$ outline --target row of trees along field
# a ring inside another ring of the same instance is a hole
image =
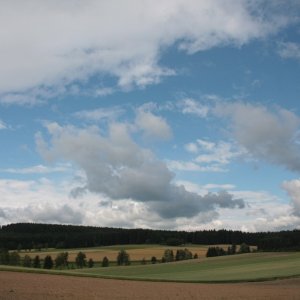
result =
[[[100,246],[113,245],[138,244],[162,244],[175,246],[188,243],[213,245],[216,244],[240,244],[245,243],[251,245],[256,245],[260,251],[300,250],[300,230],[273,232],[248,232],[225,230],[207,230],[190,232],[142,229],[130,229],[99,227],[49,224],[48,224],[19,223],[15,224],[11,224],[0,227],[0,248],[4,248],[12,250],[48,248],[76,248]]]
[[[239,247],[239,249],[236,248],[238,247],[234,244],[230,246],[228,246],[227,250],[225,250],[221,247],[216,246],[212,247],[209,247],[206,254],[206,257],[222,256],[226,255],[230,255],[246,253],[250,253],[251,251],[250,246],[244,243],[242,243]]]
[[[57,256],[53,259],[51,255],[47,255],[43,260],[37,255],[33,258],[27,254],[23,257],[16,251],[10,251],[3,249],[0,252],[0,264],[5,265],[20,266],[32,268],[57,269],[67,269],[82,268],[86,267],[90,268],[94,267],[95,263],[91,257],[88,261],[86,255],[83,251],[78,252],[74,262],[69,262],[68,258],[69,256],[68,252],[62,252],[55,255]],[[169,249],[166,249],[160,261],[153,255],[150,261],[151,264],[162,263],[198,258],[197,254],[192,255],[192,252],[187,249],[178,249],[175,256],[173,250]],[[121,249],[118,254],[116,258],[116,264],[120,266],[126,266],[131,264],[130,257],[126,250]],[[102,261],[96,265],[104,267],[108,267],[110,263],[108,258],[105,255]],[[144,257],[140,264],[146,264],[148,263]]]
[[[92,258],[87,261],[85,253],[79,252],[76,257],[75,264],[68,261],[68,252],[64,252],[58,253],[54,259],[53,259],[51,255],[46,255],[44,259],[41,259],[39,255],[37,255],[33,258],[27,254],[23,257],[16,251],[8,251],[3,248],[0,252],[0,264],[5,265],[19,266],[28,267],[38,268],[51,269],[55,267],[57,269],[76,268],[74,267],[80,268],[88,266],[90,268],[94,266],[94,262]]]

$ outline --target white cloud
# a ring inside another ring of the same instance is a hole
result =
[[[204,187],[202,188],[210,190],[213,189],[230,190],[235,189],[235,185],[229,184],[206,184],[202,186]]]
[[[154,3],[148,0],[135,0],[102,2],[94,0],[73,2],[71,6],[68,1],[46,1],[30,0],[25,2],[13,1],[2,3],[0,14],[0,67],[0,102],[5,103],[32,104],[44,98],[51,97],[51,93],[37,95],[35,89],[40,88],[42,92],[52,87],[59,93],[70,92],[74,82],[84,83],[94,75],[109,75],[117,80],[119,88],[127,89],[133,86],[141,87],[158,82],[165,76],[175,75],[175,71],[159,64],[162,51],[178,42],[179,49],[191,53],[217,46],[230,45],[240,46],[256,38],[262,38],[274,32],[287,23],[288,17],[282,18],[269,9],[265,9],[265,15],[260,14],[261,2],[237,1],[232,0],[218,1],[177,0],[173,1],[164,0]],[[101,81],[95,91],[100,95],[107,95],[113,91],[106,88]]]
[[[212,191],[213,190],[219,190],[217,191],[224,190],[232,190],[232,193],[236,195],[236,198],[241,198],[248,201],[247,194],[245,198],[244,199],[244,195],[238,194],[235,190],[236,186],[231,184],[220,184],[210,183],[202,185],[197,184],[189,181],[183,180],[179,180],[175,182],[178,186],[183,185],[188,191],[202,195],[204,195]]]
[[[230,163],[232,159],[236,158],[242,154],[242,151],[238,149],[233,149],[236,148],[232,143],[221,141],[217,143],[209,142],[204,140],[198,139],[200,140],[197,140],[200,150],[199,148],[199,153],[200,153],[195,159],[196,162],[202,164],[210,164],[212,163],[220,165],[226,165]]]
[[[0,187],[1,199],[0,204],[2,212],[1,223],[30,222],[62,223],[82,224],[84,213],[79,206],[71,202],[66,191],[75,183],[69,182],[60,182],[58,183],[52,182],[45,178],[41,178],[37,180],[16,180],[0,179]]]
[[[187,151],[191,153],[197,153],[199,151],[198,148],[197,144],[195,143],[189,143],[184,146],[184,147],[186,150]]]
[[[214,142],[206,141],[208,140],[199,139],[198,138],[197,143],[204,151],[211,151],[215,148],[216,144]]]
[[[98,96],[105,96],[113,94],[114,90],[113,88],[105,87],[103,88],[99,88],[95,90],[95,95]]]
[[[226,171],[223,166],[222,166],[218,164],[202,165],[200,165],[196,162],[192,161],[182,161],[170,160],[166,160],[166,162],[168,166],[171,170],[178,171],[190,171],[209,172],[224,172]]]
[[[156,138],[166,140],[166,139],[170,139],[172,135],[172,131],[165,119],[159,116],[155,115],[151,112],[150,111],[146,111],[142,108],[141,108],[137,110],[135,124],[139,130],[143,131],[145,137],[148,138]]]
[[[7,125],[1,120],[0,121],[0,130],[7,129]]]
[[[69,170],[70,169],[70,165],[65,164],[63,165],[61,164],[53,167],[41,165],[31,166],[33,167],[21,168],[14,168],[0,169],[1,173],[2,172],[17,174],[43,174],[61,172],[65,172]]]
[[[226,166],[231,163],[231,161],[245,154],[245,150],[234,143],[226,142],[222,141],[216,142],[206,141],[208,140],[197,139],[196,142],[186,144],[184,148],[189,152],[196,155],[191,161],[185,161],[167,160],[167,163],[170,169],[174,170],[185,171],[217,172],[227,172]]]
[[[94,122],[97,121],[104,120],[102,119],[114,120],[124,113],[124,110],[120,107],[111,107],[109,108],[100,108],[92,110],[85,110],[74,113],[74,116],[81,119]]]
[[[181,110],[183,114],[192,114],[202,118],[206,117],[209,111],[209,107],[198,102],[193,99],[188,98],[178,102],[178,106]]]
[[[215,109],[215,114],[221,116],[229,117],[231,121],[231,130],[234,137],[238,143],[248,151],[248,153],[256,158],[263,159],[268,162],[281,165],[291,170],[296,171],[300,171],[300,147],[299,140],[300,118],[293,112],[280,108],[276,108],[272,110],[260,105],[255,105],[247,103],[232,103],[230,104],[218,104]]]
[[[281,57],[283,58],[287,58],[300,59],[300,44],[298,43],[287,42],[285,43],[280,43],[278,52]]]

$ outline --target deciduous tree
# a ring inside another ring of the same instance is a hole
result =
[[[120,265],[130,265],[130,257],[128,253],[123,249],[118,253],[117,260],[117,264]]]
[[[102,267],[108,267],[109,265],[109,261],[107,257],[105,256],[102,261]]]
[[[75,262],[77,266],[77,267],[82,268],[86,266],[86,254],[80,251],[77,255],[75,261]]]
[[[57,255],[55,259],[55,267],[58,268],[64,268],[68,266],[68,252],[64,252],[57,254]]]
[[[91,257],[88,261],[88,266],[89,268],[93,268],[94,264],[94,262],[92,258]]]
[[[51,256],[49,255],[47,255],[44,260],[44,263],[43,268],[46,269],[51,269],[53,268],[53,264],[54,264]]]
[[[41,264],[39,255],[36,255],[33,262],[33,267],[36,268],[41,268]]]
[[[23,267],[32,267],[32,260],[30,256],[29,255],[25,255],[23,259]]]
[[[157,260],[158,259],[154,256],[152,256],[151,261],[152,264],[156,264]]]
[[[164,251],[163,260],[164,258],[164,262],[170,262],[174,261],[174,255],[173,250],[169,249],[167,249]]]

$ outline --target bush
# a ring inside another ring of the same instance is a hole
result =
[[[58,268],[63,268],[64,266],[64,268],[68,266],[68,252],[64,252],[57,254],[57,255],[55,259],[55,267]]]
[[[174,261],[174,255],[173,250],[169,249],[167,249],[164,251],[163,260],[164,258],[164,262],[170,262]]]
[[[193,258],[192,254],[189,250],[185,248],[184,250],[180,249],[179,248],[176,252],[176,256],[175,257],[176,261],[191,259]]]
[[[207,251],[206,256],[207,257],[222,256],[227,254],[227,253],[223,248],[217,247],[209,247]]]
[[[37,256],[39,255],[35,256],[33,263],[33,267],[36,268],[41,268],[41,264],[39,256]]]
[[[228,255],[232,255],[236,254],[236,246],[237,245],[233,244],[232,245],[228,247],[228,252],[227,250]]]
[[[88,266],[89,268],[93,268],[94,264],[94,262],[92,258],[91,257],[88,261]]]
[[[157,260],[155,256],[152,256],[151,261],[152,264],[156,264]]]
[[[7,249],[2,249],[1,253],[0,254],[0,264],[6,265],[9,264],[9,253]]]
[[[86,254],[80,251],[77,255],[75,261],[75,262],[77,266],[77,267],[82,268],[86,266]]]
[[[20,254],[19,256],[18,252],[15,251],[9,254],[9,264],[15,266],[20,265]]]
[[[30,256],[29,255],[25,255],[23,261],[23,267],[32,267],[32,260]]]
[[[109,261],[107,257],[105,256],[102,261],[102,267],[108,267],[109,265]]]
[[[128,253],[123,249],[118,253],[117,260],[117,264],[120,265],[130,265],[130,257]]]
[[[52,269],[54,264],[51,256],[49,255],[47,255],[44,260],[44,263],[43,268],[46,269]]]
[[[250,248],[249,245],[248,245],[244,243],[243,242],[240,246],[239,253],[249,253],[250,252]]]

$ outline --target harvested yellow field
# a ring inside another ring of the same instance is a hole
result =
[[[196,252],[199,258],[205,257],[207,250],[208,246],[203,246],[189,245],[180,247],[178,246],[173,247],[168,246],[152,245],[143,245],[139,246],[138,245],[132,246],[130,245],[106,247],[75,249],[57,249],[49,251],[43,251],[27,252],[23,251],[19,253],[23,258],[26,254],[33,258],[37,255],[43,260],[47,255],[51,255],[53,260],[59,252],[69,252],[69,261],[75,261],[76,256],[79,251],[85,252],[87,259],[91,258],[95,261],[101,261],[105,256],[111,261],[115,261],[119,251],[124,248],[130,256],[131,261],[138,261],[144,258],[147,260],[151,260],[152,256],[154,256],[158,259],[161,259],[165,250],[168,249],[172,249],[175,255],[177,249],[189,249],[193,254],[193,256]],[[224,249],[227,249],[227,245],[219,245],[220,247],[224,246]]]

